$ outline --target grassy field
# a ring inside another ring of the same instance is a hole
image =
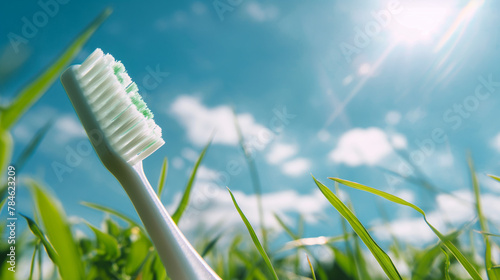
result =
[[[251,225],[229,189],[227,195],[232,197],[235,208],[248,232],[229,237],[229,245],[223,246],[219,243],[221,235],[207,237],[196,240],[195,244],[199,252],[223,279],[422,279],[483,279],[500,280],[500,267],[493,262],[492,250],[495,245],[498,249],[499,236],[489,232],[490,223],[486,218],[481,207],[481,191],[470,159],[471,188],[475,195],[476,219],[450,232],[439,232],[426,218],[426,213],[417,206],[391,194],[358,183],[336,178],[324,180],[311,179],[311,185],[316,185],[325,197],[344,219],[340,225],[343,229],[343,235],[326,238],[322,237],[303,239],[303,224],[293,225],[286,224],[279,216],[275,217],[291,241],[271,248],[268,230],[258,225]],[[88,202],[83,202],[86,206],[107,213],[102,227],[84,222],[76,224],[70,222],[55,195],[48,191],[48,187],[26,176],[17,187],[27,187],[33,196],[34,212],[30,217],[18,215],[18,222],[26,223],[30,229],[24,233],[18,232],[17,259],[29,257],[31,261],[29,279],[42,279],[40,275],[47,274],[43,269],[53,267],[50,279],[168,279],[166,272],[143,227],[133,219],[113,209]],[[372,236],[370,231],[358,219],[349,203],[339,198],[337,189],[347,187],[370,193],[375,197],[385,199],[384,203],[394,203],[418,213],[440,241],[426,248],[417,248],[394,239],[389,250],[383,250]],[[61,56],[37,78],[23,89],[12,102],[0,110],[0,140],[1,200],[0,207],[5,216],[10,199],[5,169],[13,162],[12,155],[14,142],[10,130],[16,122],[45,92],[58,78],[110,12],[106,10],[80,34]],[[201,153],[194,167],[180,203],[172,216],[178,222],[189,204],[191,191],[198,169],[210,142]],[[48,126],[41,128],[14,164],[18,174],[27,160],[31,157],[47,130]],[[6,241],[0,244],[0,279],[14,279],[15,274],[8,271],[8,254],[10,250]],[[241,145],[251,173],[256,194],[260,198],[260,188],[257,171],[251,154]],[[333,261],[325,262],[314,253],[313,246],[322,246],[334,256]],[[158,182],[157,190],[159,197],[164,189],[168,163],[166,158]],[[93,232],[92,236],[79,237],[75,236],[75,228],[83,224]],[[465,242],[464,235],[482,239],[481,249]],[[409,269],[404,275],[396,268],[395,263],[404,263]],[[376,263],[369,262],[365,248],[375,257]],[[1,225],[0,232],[4,237],[8,234],[6,225]],[[491,180],[500,181],[499,177],[491,176]],[[262,203],[258,210],[262,219]],[[240,144],[244,140],[240,134]]]

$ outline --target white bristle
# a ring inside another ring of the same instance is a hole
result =
[[[98,48],[84,61],[78,69],[79,73],[80,77],[81,76],[88,72],[88,71],[93,64],[104,55],[101,49]]]
[[[155,123],[149,110],[142,109],[140,112],[137,107],[142,108],[142,101],[139,97],[133,95],[137,92],[137,87],[132,81],[121,62],[117,62],[110,54],[104,55],[101,49],[96,49],[80,66],[77,70],[78,80],[96,119],[99,123],[100,127],[111,146],[122,158],[132,165],[141,161],[163,145],[164,141],[161,136],[161,130]]]

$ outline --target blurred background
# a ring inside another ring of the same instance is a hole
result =
[[[166,145],[144,161],[145,171],[152,184],[156,184],[164,157],[168,157],[169,169],[163,200],[169,211],[175,209],[198,155],[213,134],[214,138],[198,172],[190,205],[180,226],[191,239],[197,234],[240,231],[244,229],[225,187],[233,190],[240,205],[253,225],[259,225],[256,196],[250,171],[239,143],[234,121],[235,114],[258,171],[266,226],[271,229],[274,247],[288,239],[272,214],[277,213],[293,226],[301,215],[306,223],[304,237],[341,235],[339,215],[318,190],[311,178],[311,174],[334,190],[334,184],[326,177],[340,177],[390,192],[422,207],[436,226],[443,230],[463,224],[475,216],[467,156],[469,151],[474,160],[483,192],[483,210],[492,222],[500,223],[500,186],[485,174],[500,174],[500,131],[498,117],[500,102],[500,31],[500,2],[483,0],[399,1],[262,1],[246,0],[184,1],[42,1],[3,1],[0,5],[0,47],[0,89],[2,105],[12,100],[20,89],[55,60],[74,38],[105,8],[112,7],[114,11],[87,43],[73,62],[79,64],[97,47],[123,62],[162,129]],[[20,120],[13,129],[15,160],[38,130],[49,122],[53,122],[37,151],[26,165],[23,173],[41,180],[58,196],[69,216],[81,217],[98,225],[104,214],[81,205],[79,201],[88,201],[111,207],[135,217],[135,212],[124,191],[95,155],[60,82],[56,81],[47,92]],[[393,237],[423,247],[437,240],[416,212],[341,186],[341,198],[351,200],[358,216],[384,247]],[[30,213],[32,204],[28,190],[18,189],[19,212]]]

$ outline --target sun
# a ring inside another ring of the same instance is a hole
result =
[[[446,25],[458,11],[456,1],[444,0],[435,1],[423,0],[416,1],[401,1],[402,11],[394,16],[394,22],[388,27],[392,37],[396,41],[409,44],[413,44],[430,41],[446,30]]]

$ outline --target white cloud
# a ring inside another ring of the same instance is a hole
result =
[[[279,13],[278,9],[274,6],[270,5],[264,6],[256,2],[251,2],[246,5],[246,10],[249,16],[254,20],[260,22],[262,22],[274,19],[277,17]]]
[[[219,176],[219,172],[215,170],[205,167],[207,166],[201,165],[198,169],[196,175],[197,180],[203,180],[210,181],[214,180]]]
[[[322,142],[327,142],[330,138],[331,136],[329,132],[323,129],[321,130],[317,133],[317,135],[318,139]]]
[[[174,159],[173,157],[172,164],[175,169],[180,169],[184,167],[184,161],[183,159],[179,157],[175,157]]]
[[[400,113],[396,111],[390,111],[386,114],[385,119],[386,123],[389,125],[397,125],[400,121],[402,117]]]
[[[200,227],[209,228],[216,226],[220,230],[225,228],[230,229],[237,228],[242,229],[244,225],[236,210],[227,190],[204,182],[196,184],[193,194],[192,202],[186,211],[184,216],[180,223],[181,228],[188,231],[193,230]],[[324,217],[324,210],[330,205],[320,191],[316,190],[308,194],[299,193],[294,190],[286,190],[272,193],[267,193],[262,195],[262,200],[264,212],[264,220],[265,226],[279,233],[283,230],[274,217],[275,212],[288,223],[293,223],[293,221],[288,215],[295,213],[301,213],[307,223],[315,223]],[[254,228],[257,230],[260,223],[256,195],[244,193],[233,189],[233,193],[238,204]],[[176,204],[175,200],[169,209],[175,209]],[[180,194],[178,194],[178,199],[180,199]]]
[[[492,139],[491,143],[492,147],[496,149],[499,153],[500,151],[500,133],[499,133]]]
[[[338,163],[343,163],[352,166],[357,166],[365,164],[370,165],[374,165],[378,163],[393,152],[392,144],[397,148],[402,148],[406,147],[406,138],[402,135],[396,134],[389,139],[389,138],[385,132],[378,128],[373,127],[365,129],[357,128],[348,131],[341,136],[336,147],[329,155],[330,159]]]
[[[13,135],[16,140],[21,142],[26,143],[29,141],[32,136],[32,134],[29,129],[26,125],[16,125],[13,130]]]
[[[310,171],[311,166],[311,162],[309,159],[303,158],[297,158],[283,164],[282,169],[283,172],[288,175],[293,177],[297,177],[302,175]]]
[[[181,124],[186,128],[188,139],[194,144],[200,146],[205,145],[212,133],[215,132],[214,143],[233,146],[238,144],[238,138],[233,119],[234,119],[232,109],[228,106],[224,105],[212,108],[205,107],[199,99],[191,96],[183,95],[175,100],[169,108],[169,112],[178,119]],[[272,132],[262,125],[257,123],[251,114],[246,113],[244,114],[238,114],[237,118],[243,134],[247,141],[252,141],[252,146],[259,149],[265,147],[272,137]]]
[[[198,153],[192,149],[188,148],[183,148],[181,151],[181,155],[187,160],[194,162],[198,159]]]
[[[394,193],[394,195],[411,203],[414,203],[415,199],[415,194],[413,191],[406,189],[401,189]]]
[[[436,197],[436,209],[427,212],[427,216],[430,223],[443,233],[446,233],[449,225],[455,228],[474,219],[475,215],[474,196],[472,192],[467,190],[456,191],[451,194],[441,194]],[[375,234],[378,238],[385,240],[391,240],[390,232],[399,239],[415,245],[420,245],[435,241],[437,237],[430,229],[421,216],[417,216],[412,218],[399,218],[393,221],[388,225],[389,229],[384,226],[376,227]],[[500,222],[500,218],[496,213],[500,213],[500,196],[492,194],[481,194],[482,210],[485,215],[491,222],[496,223]]]
[[[86,138],[86,134],[81,123],[76,116],[76,114],[60,114],[56,109],[46,106],[45,107],[41,107],[29,112],[23,117],[20,123],[16,124],[13,130],[13,134],[16,141],[26,143],[32,139],[37,131],[39,130],[51,120],[55,120],[54,121],[46,136],[48,143],[55,143],[59,145],[42,145],[41,148],[45,149],[49,147],[57,148],[61,145],[66,145],[70,140]]]
[[[290,144],[279,143],[275,143],[271,148],[269,152],[266,157],[267,161],[271,164],[278,164],[291,157],[292,157],[297,154],[298,150],[298,148],[296,145]]]
[[[56,141],[61,144],[67,143],[69,141],[76,138],[85,138],[86,134],[84,129],[82,125],[78,119],[72,115],[65,115],[58,118],[54,125],[56,136]]]
[[[397,149],[403,149],[407,147],[407,141],[406,137],[400,134],[394,133],[396,134],[391,134],[390,138],[392,146]]]

